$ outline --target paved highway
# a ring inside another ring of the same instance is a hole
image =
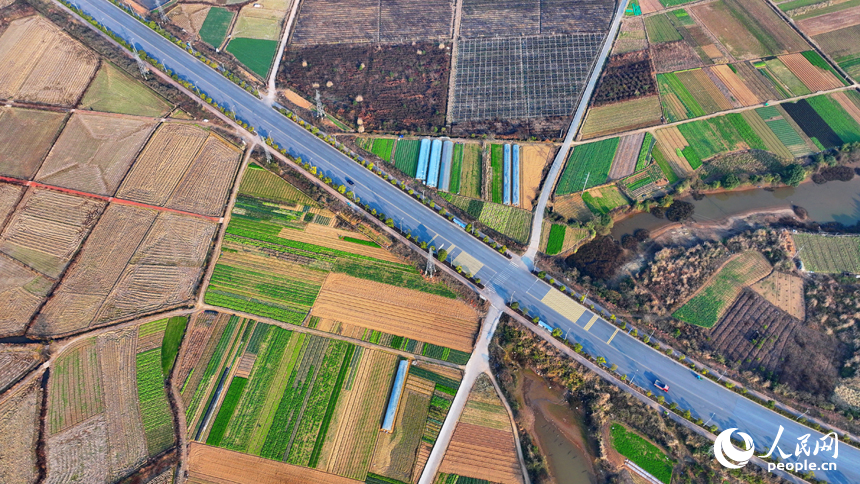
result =
[[[487,285],[487,291],[507,300],[512,297],[552,326],[561,328],[569,339],[580,343],[591,354],[605,357],[608,363],[617,363],[619,372],[633,378],[635,384],[657,391],[652,384],[657,377],[670,386],[666,399],[692,411],[693,415],[718,425],[720,429],[737,428],[753,437],[760,454],[768,451],[781,424],[785,429],[780,440],[781,451],[793,454],[786,462],[795,462],[794,453],[798,437],[811,432],[809,442],[813,450],[820,434],[744,398],[708,380],[698,381],[689,369],[662,355],[593,314],[535,277],[520,265],[508,260],[407,195],[368,171],[266,105],[105,0],[77,0],[77,5],[108,28],[135,44],[205,92],[220,104],[234,110],[240,118],[254,125],[263,136],[270,136],[292,154],[316,165],[335,181],[342,183],[348,178],[355,182],[354,190],[364,202],[383,212],[417,236],[447,250],[459,265],[478,275]],[[860,450],[843,444],[839,447],[838,470],[815,471],[816,477],[835,483],[860,483]],[[829,452],[800,458],[818,464],[834,461]]]

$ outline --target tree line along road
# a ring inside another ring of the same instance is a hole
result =
[[[520,265],[513,263],[397,188],[353,161],[325,142],[284,117],[257,98],[242,89],[106,0],[76,0],[77,6],[107,28],[144,50],[185,80],[191,82],[221,105],[234,111],[237,116],[255,127],[260,134],[270,137],[292,155],[316,166],[337,183],[344,184],[347,177],[354,182],[353,189],[362,201],[391,218],[404,229],[439,248],[444,247],[453,259],[465,252],[481,267],[474,271],[486,284],[486,291],[506,300],[513,299],[553,327],[559,327],[571,342],[581,343],[585,351],[618,365],[618,372],[632,377],[635,384],[648,389],[657,377],[671,387],[665,399],[691,411],[693,415],[718,425],[720,429],[735,428],[752,436],[760,455],[769,450],[781,425],[785,429],[780,439],[780,449],[793,454],[799,437],[809,433],[812,447],[821,434],[736,394],[709,380],[698,381],[688,368],[659,353],[597,316],[537,278]],[[860,483],[860,450],[844,444],[839,449],[837,470],[815,471],[816,478],[835,483]],[[834,461],[829,452],[800,457],[814,464]]]

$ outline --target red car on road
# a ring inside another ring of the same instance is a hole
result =
[[[655,380],[654,385],[658,388],[666,392],[670,391],[669,390],[669,386],[662,382],[658,379],[659,380]]]

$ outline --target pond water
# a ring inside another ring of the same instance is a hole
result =
[[[821,223],[838,222],[847,225],[852,225],[860,220],[860,177],[856,177],[848,182],[832,181],[822,185],[806,182],[797,187],[783,187],[771,190],[755,189],[727,192],[707,196],[702,200],[697,201],[688,196],[679,199],[695,204],[693,220],[702,223],[715,222],[734,216],[752,212],[788,209],[795,205],[805,208],[809,215],[809,220]],[[643,228],[652,232],[673,223],[665,219],[660,219],[648,213],[638,213],[616,222],[612,230],[612,235],[617,239],[638,229]]]

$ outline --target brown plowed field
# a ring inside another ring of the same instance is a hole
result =
[[[321,484],[359,484],[364,482],[341,477],[311,469],[274,461],[250,455],[209,446],[195,442],[190,442],[188,450],[188,483],[223,484],[304,484],[310,483]]]
[[[578,221],[586,221],[592,218],[593,215],[585,204],[580,194],[571,194],[562,196],[555,197],[552,204],[554,212],[558,213],[567,219],[573,218]]]
[[[42,161],[49,150],[66,116],[65,113],[15,108],[9,108],[0,106],[0,123],[3,127],[0,131],[0,144],[3,148],[0,152],[0,174],[21,179],[31,179],[37,172]]]
[[[46,482],[52,484],[60,484],[72,482],[76,479],[80,482],[104,482],[108,472],[108,447],[107,422],[103,413],[63,432],[47,439],[47,465],[48,469]]]
[[[166,206],[174,209],[211,216],[219,216],[223,214],[227,196],[235,178],[242,151],[215,135],[210,135],[205,142],[198,155],[172,194]]]
[[[131,259],[130,264],[141,264],[167,266],[199,267],[205,261],[208,249],[217,225],[204,219],[167,212],[161,212],[150,230]]]
[[[758,104],[762,102],[731,69],[726,65],[713,66],[709,68],[726,86],[741,106],[750,106]]]
[[[208,135],[206,131],[191,125],[172,123],[163,123],[157,130],[136,161],[117,192],[117,197],[153,205],[163,206],[198,153]]]
[[[800,53],[796,53],[778,57],[789,69],[796,76],[813,92],[828,90],[844,86],[842,82],[830,72],[819,68],[813,65]]]
[[[336,229],[318,224],[307,224],[303,231],[292,229],[283,229],[279,236],[290,240],[312,244],[391,262],[402,263],[403,261],[392,253],[382,248],[368,246],[344,240],[339,237],[348,237],[362,239],[368,239],[364,236],[350,231]]]
[[[0,254],[0,337],[4,337],[22,333],[32,317],[44,300],[53,283],[50,279],[30,269],[23,264],[4,255]]]
[[[644,14],[655,12],[664,9],[658,0],[640,0],[640,7],[643,15]]]
[[[443,473],[448,473],[488,480],[505,484],[519,484],[523,482],[516,449],[512,433],[464,423],[458,423],[439,469]]]
[[[813,36],[860,24],[860,6],[856,6],[850,8],[818,16],[804,19],[797,22],[797,25],[806,35]]]
[[[9,217],[14,211],[15,206],[16,206],[27,188],[15,185],[3,183],[0,183],[0,231],[1,233]]]
[[[187,407],[196,388],[203,375],[205,368],[201,368],[191,373],[202,361],[207,364],[218,342],[218,338],[213,338],[212,334],[220,334],[229,320],[229,315],[206,311],[194,315],[183,344],[175,372],[175,380],[179,386],[183,390],[181,394],[184,406]]]
[[[195,36],[199,35],[199,31],[205,20],[211,7],[204,4],[180,4],[169,12],[168,16],[171,22]]]
[[[87,235],[96,222],[106,204],[92,199],[74,196],[50,190],[30,189],[19,204],[0,237],[0,251],[24,263],[51,278],[57,278],[77,251],[82,241]]]
[[[475,310],[462,302],[420,292],[356,278],[342,274],[332,273],[327,278],[312,309],[312,315],[366,327],[372,329],[471,353],[480,324]]]
[[[39,384],[41,378],[34,378],[26,385],[17,389],[12,393],[6,394],[0,402],[0,433],[3,437],[3,445],[0,445],[0,460],[3,464],[0,470],[0,480],[6,483],[15,483],[38,482],[36,454],[40,411],[42,396]]]
[[[113,195],[143,145],[155,126],[154,122],[137,118],[125,118],[113,116],[82,114],[73,114],[36,176],[36,180],[43,183],[107,196]]]
[[[0,39],[0,63],[3,67],[0,77],[0,98],[69,106],[75,105],[92,78],[98,66],[98,59],[95,54],[65,34],[56,26],[40,16],[32,16],[13,21]]]
[[[422,441],[418,450],[412,475],[413,477],[411,483],[417,484],[432,451],[433,446],[426,442]]]
[[[799,277],[775,271],[770,275],[758,282],[750,286],[752,290],[758,293],[772,304],[788,313],[801,321],[805,319],[805,306],[804,299],[803,280]]]
[[[537,197],[542,178],[543,170],[551,160],[552,155],[557,151],[554,146],[548,145],[521,145],[521,196],[520,200],[522,208],[527,210],[531,210]]]
[[[609,179],[613,180],[625,177],[633,173],[635,169],[637,159],[645,134],[645,132],[625,136],[620,139],[609,173]]]
[[[34,344],[24,345],[0,344],[0,393],[4,392],[8,387],[33,368],[42,360],[41,351],[42,345]]]

